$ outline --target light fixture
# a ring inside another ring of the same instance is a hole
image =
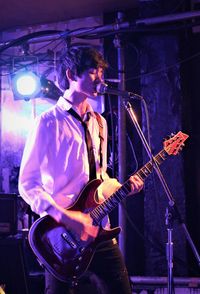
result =
[[[25,100],[29,100],[37,97],[41,89],[41,86],[40,79],[34,72],[30,71],[22,70],[24,71],[18,71],[14,76],[12,79],[12,88],[14,96],[14,100],[21,100],[21,99]]]
[[[18,71],[12,78],[12,88],[13,92],[14,100],[22,100],[29,101],[30,99],[39,98],[47,98],[55,100],[58,100],[59,97],[63,95],[63,92],[56,86],[54,82],[48,79],[43,75],[40,78],[38,75],[31,71],[25,70],[21,71]]]

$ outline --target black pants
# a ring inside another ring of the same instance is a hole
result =
[[[113,243],[112,241],[108,241],[99,247],[94,256],[88,270],[88,274],[80,280],[77,287],[73,288],[70,287],[69,284],[65,283],[59,281],[49,273],[46,270],[45,275],[45,294],[64,294],[79,293],[112,294],[132,294],[131,289],[127,271],[120,251],[118,245]],[[90,290],[86,290],[87,285],[87,281],[91,281],[88,286]],[[94,289],[94,292],[91,290]]]

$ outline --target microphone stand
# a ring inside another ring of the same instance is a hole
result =
[[[151,150],[145,137],[139,125],[136,117],[132,107],[129,101],[124,101],[124,105],[132,120],[139,136],[146,151],[151,161],[152,161],[153,167],[157,174],[164,189],[169,201],[169,208],[166,209],[166,216],[165,214],[166,219],[165,224],[166,222],[168,237],[168,241],[166,245],[166,252],[168,272],[168,294],[172,294],[173,286],[173,240],[172,236],[173,228],[173,222],[175,218],[177,218],[183,229],[186,237],[197,260],[199,267],[200,265],[200,257],[198,252],[188,231],[186,226],[181,218],[180,214],[176,205],[175,200],[169,188],[159,167],[152,154]],[[138,98],[138,95],[134,95],[133,93],[130,93],[130,98]]]

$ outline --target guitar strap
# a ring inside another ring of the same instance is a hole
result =
[[[102,169],[103,163],[103,156],[102,147],[102,143],[104,139],[103,134],[103,125],[101,117],[99,113],[95,112],[94,112],[99,126],[99,130],[100,146],[100,166]]]

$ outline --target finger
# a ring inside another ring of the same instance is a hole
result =
[[[135,181],[131,182],[131,186],[132,190],[137,191],[138,191],[142,190],[143,186],[143,181],[141,181],[141,180],[137,182],[138,181],[133,180]]]
[[[136,183],[143,184],[143,180],[138,176],[136,175],[132,176],[130,178],[131,183]]]

